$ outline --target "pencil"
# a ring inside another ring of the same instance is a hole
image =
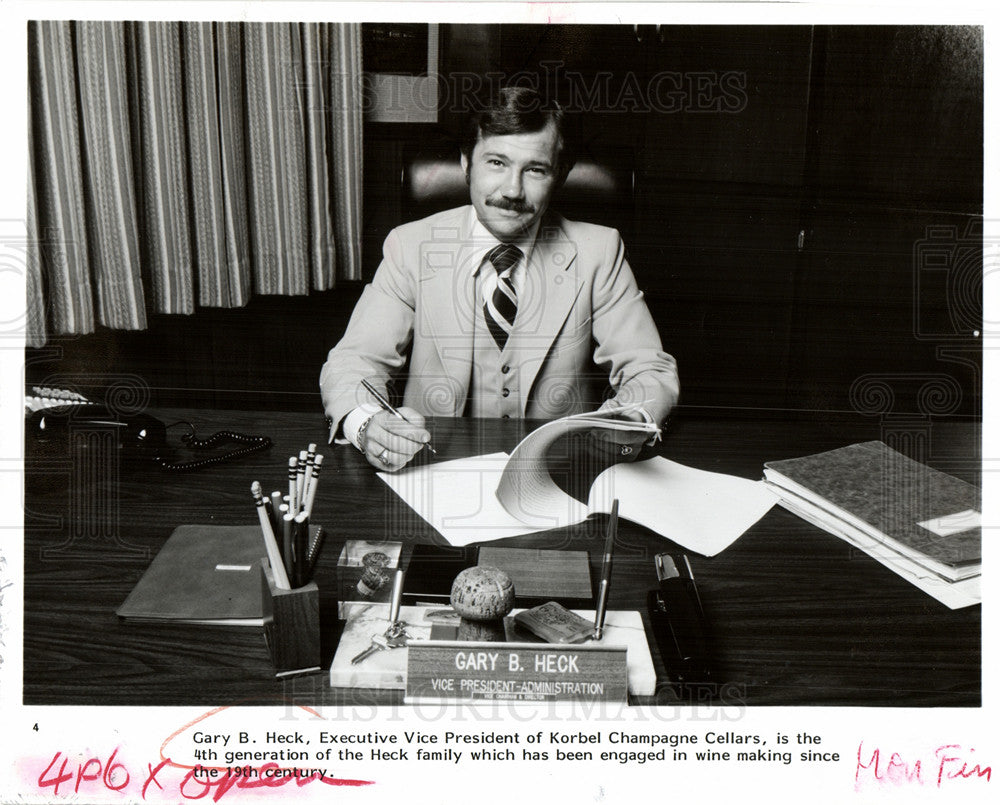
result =
[[[307,482],[306,470],[307,468],[307,451],[303,450],[299,452],[297,468],[296,493],[296,499],[298,503],[298,509],[301,510],[305,497],[305,490]]]
[[[269,563],[270,563],[276,586],[280,589],[290,589],[289,582],[275,538],[269,518],[264,510],[263,499],[259,482],[253,481],[251,488],[259,518]]]
[[[278,513],[273,508],[270,498],[262,495],[263,505],[264,510],[272,527],[272,531],[276,531],[278,527]]]
[[[323,454],[318,454],[315,458],[314,464],[312,470],[312,480],[309,484],[306,499],[302,508],[310,517],[311,515],[320,473],[323,461]]]
[[[312,482],[312,471],[314,466],[317,447],[316,443],[309,443],[307,451],[307,464],[305,480],[306,487],[305,490],[305,494],[308,494],[308,489]]]
[[[409,422],[397,409],[393,407],[389,401],[366,379],[362,379],[362,384],[367,391],[373,396],[381,407],[403,421]],[[432,454],[437,455],[436,451],[429,442],[423,444]]]
[[[289,457],[288,464],[289,505],[289,511],[294,515],[298,511],[297,500],[297,457]]]

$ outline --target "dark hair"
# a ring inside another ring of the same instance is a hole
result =
[[[471,160],[473,150],[482,135],[501,135],[534,133],[544,130],[550,122],[554,124],[559,138],[558,147],[558,168],[564,178],[575,162],[572,131],[565,111],[555,100],[546,103],[536,89],[524,86],[509,86],[501,89],[494,95],[481,102],[469,117],[460,144],[461,151],[467,159]]]

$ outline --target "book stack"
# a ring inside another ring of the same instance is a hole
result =
[[[780,505],[828,532],[841,537],[953,609],[981,602],[980,588],[982,539],[980,491],[977,487],[910,459],[879,441],[869,441],[810,456],[765,463],[765,483],[780,497]]]

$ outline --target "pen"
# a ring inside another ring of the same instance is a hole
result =
[[[594,639],[598,640],[602,639],[612,567],[613,552],[617,529],[619,501],[616,497],[613,502],[605,545],[601,578],[595,615]]]
[[[321,525],[316,530],[315,536],[313,537],[308,550],[307,555],[308,577],[307,581],[311,580],[322,548],[325,537],[325,533]]]
[[[308,583],[307,555],[309,538],[309,517],[304,511],[295,516],[292,528],[293,581],[295,587],[300,587]]]
[[[367,379],[362,379],[362,384],[367,391],[372,395],[383,409],[391,413],[401,420],[408,422],[408,420],[395,408],[390,403]],[[436,451],[429,442],[423,444],[432,454],[437,455]]]
[[[287,512],[283,515],[282,540],[284,562],[287,574],[289,575],[289,581],[293,588],[300,586],[296,580],[296,569],[293,545],[293,532],[294,516]]]
[[[398,621],[403,587],[404,571],[401,569],[397,569],[394,578],[389,615],[389,628],[393,627]]]

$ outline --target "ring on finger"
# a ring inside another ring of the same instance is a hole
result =
[[[389,451],[386,447],[378,456],[379,461],[384,465],[389,465]]]

